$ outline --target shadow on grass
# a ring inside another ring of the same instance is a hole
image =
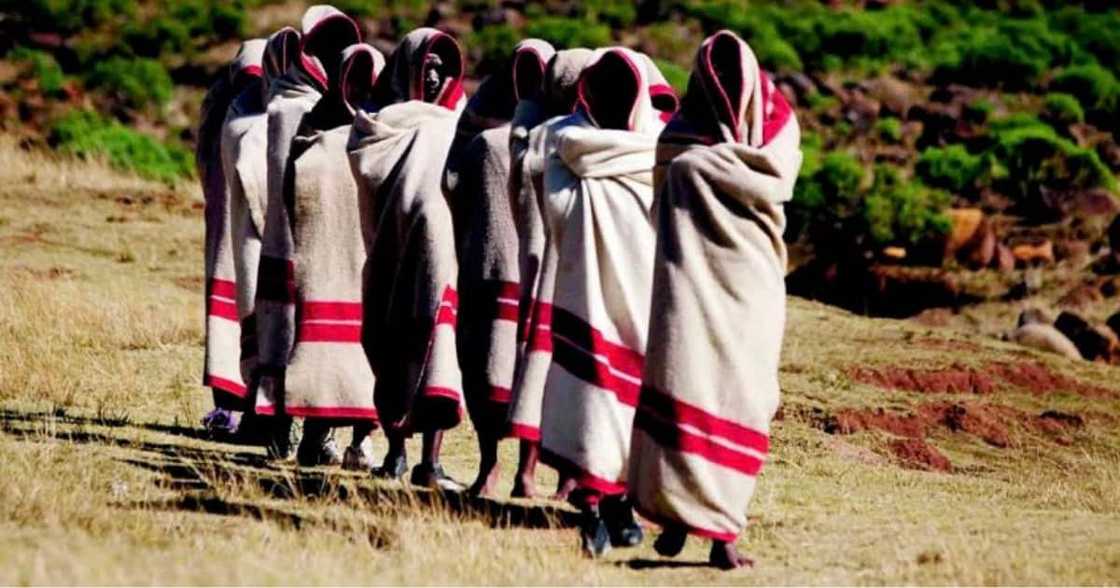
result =
[[[116,432],[131,428],[170,434],[185,432],[183,436],[195,439],[206,438],[199,430],[151,423],[130,423],[124,419],[112,420],[0,409],[0,432],[23,440],[36,441],[46,437],[74,443],[118,447],[147,454],[142,457],[116,457],[120,462],[160,474],[163,487],[185,494],[182,499],[153,506],[269,519],[262,507],[248,504],[233,507],[216,497],[219,487],[254,486],[270,497],[285,500],[299,498],[384,507],[418,506],[483,521],[493,527],[514,527],[536,529],[567,528],[578,525],[578,514],[562,507],[510,503],[458,493],[445,493],[410,487],[401,483],[376,481],[368,476],[324,468],[302,469],[267,461],[262,453],[237,452],[216,448],[194,447],[129,438]],[[99,430],[81,430],[81,426],[99,427]],[[79,428],[54,428],[58,425],[71,425]]]
[[[629,560],[617,562],[617,566],[626,567],[633,570],[668,569],[705,568],[712,567],[708,562],[694,561],[683,561],[664,559],[654,559],[637,558]]]

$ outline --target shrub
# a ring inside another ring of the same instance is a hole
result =
[[[688,85],[690,74],[688,71],[672,62],[661,59],[655,59],[655,64],[679,96],[683,97]]]
[[[559,49],[581,47],[593,48],[607,46],[612,44],[611,28],[606,25],[587,22],[575,19],[548,16],[535,19],[525,27],[524,36],[540,38],[551,43]]]
[[[85,28],[92,28],[104,23],[115,17],[132,15],[135,10],[135,3],[130,0],[14,0],[4,3],[5,13],[10,7],[36,31],[56,31],[68,35],[76,33]]]
[[[162,106],[168,102],[172,96],[173,86],[171,78],[160,63],[150,59],[128,59],[116,57],[96,63],[87,81],[88,85],[93,88],[98,88],[114,96],[135,108],[142,108],[151,104]]]
[[[1085,117],[1084,112],[1076,97],[1070,94],[1062,93],[1048,93],[1044,99],[1043,114],[1050,124],[1065,126],[1083,122]]]
[[[508,25],[500,25],[498,26],[488,26],[471,33],[465,45],[472,52],[474,61],[478,72],[491,71],[498,64],[507,63],[515,45],[520,41],[521,37],[517,31]]]
[[[65,82],[65,76],[60,66],[53,56],[47,52],[20,47],[16,47],[10,54],[12,60],[28,64],[31,75],[37,82],[39,89],[46,94],[56,94],[61,91]]]
[[[1068,67],[1057,74],[1050,86],[1050,90],[1070,94],[1077,98],[1082,106],[1086,107],[1099,118],[1109,118],[1120,109],[1120,85],[1113,73],[1095,63]]]
[[[1049,68],[1068,63],[1072,54],[1073,44],[1064,34],[1050,31],[1043,20],[1006,20],[993,27],[966,28],[943,37],[934,51],[935,77],[944,82],[952,82],[983,86],[1003,86],[1011,88],[1026,88],[1036,83]]]
[[[898,143],[902,140],[903,134],[901,121],[893,117],[880,118],[876,123],[875,128],[876,135],[882,140],[891,143]]]
[[[999,188],[1029,210],[1041,210],[1043,190],[1082,190],[1100,187],[1111,190],[1116,190],[1116,180],[1094,150],[1081,147],[1058,135],[1054,129],[1036,118],[1021,115],[993,122],[991,129],[989,153],[998,164],[996,177]]]
[[[951,222],[946,212],[950,203],[949,195],[939,190],[929,188],[919,182],[907,181],[896,167],[885,165],[875,167],[875,180],[863,203],[862,216],[870,241],[879,246],[894,244],[913,245],[947,233],[951,227]]]
[[[980,155],[972,155],[963,145],[955,144],[943,148],[933,147],[925,149],[920,155],[915,167],[916,176],[929,186],[947,190],[952,193],[961,194],[973,190],[984,171],[985,158]]]
[[[104,158],[115,168],[134,172],[141,176],[170,183],[179,178],[193,175],[193,159],[190,152],[181,145],[162,143],[151,137],[133,130],[117,122],[104,119],[94,112],[86,111],[72,111],[53,123],[49,136],[50,143],[58,150],[85,158]]]

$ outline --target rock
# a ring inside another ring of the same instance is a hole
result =
[[[1104,297],[1099,288],[1092,285],[1084,284],[1074,288],[1058,300],[1058,305],[1063,307],[1080,308],[1102,301]]]
[[[1120,215],[1117,215],[1110,225],[1107,231],[1109,244],[1111,251],[1114,255],[1120,255]]]
[[[1109,191],[1102,189],[1076,190],[1050,190],[1042,188],[1041,192],[1043,208],[1058,217],[1086,217],[1103,216],[1107,218],[1120,212],[1120,207],[1115,198]]]
[[[952,310],[947,308],[930,308],[919,313],[911,318],[913,321],[928,327],[946,327],[950,325],[954,314]]]
[[[1001,273],[1009,273],[1015,269],[1015,258],[1010,247],[1002,243],[997,243],[995,258],[992,265]]]
[[[1012,248],[1013,255],[1018,263],[1024,266],[1030,266],[1051,265],[1055,262],[1053,244],[1049,239],[1039,244],[1024,244],[1018,245]]]
[[[1116,344],[1114,339],[1105,334],[1103,329],[1090,325],[1085,319],[1074,313],[1066,311],[1061,313],[1055,322],[1055,327],[1073,342],[1084,359],[1091,361],[1099,359],[1110,360],[1116,349]]]
[[[984,220],[984,213],[979,208],[960,208],[948,210],[951,227],[946,243],[946,258],[955,257],[960,250],[973,240]]]
[[[990,266],[994,259],[998,243],[995,233],[990,224],[986,220],[981,223],[973,242],[959,252],[959,256],[963,256],[962,262],[971,269],[976,270],[982,269]]]
[[[1120,276],[1111,276],[1102,279],[1099,288],[1100,293],[1106,298],[1111,298],[1120,295]]]
[[[1053,326],[1044,324],[1034,323],[1021,326],[1010,333],[1009,340],[1023,346],[1064,356],[1070,359],[1081,360],[1082,356],[1075,344],[1065,335]]]
[[[1044,309],[1036,307],[1032,307],[1026,309],[1021,312],[1016,326],[1020,327],[1031,324],[1040,324],[1052,326],[1054,322],[1054,316],[1048,311]]]
[[[880,115],[891,116],[898,118],[905,116],[913,102],[911,86],[893,77],[884,76],[871,81],[869,91],[870,95],[878,100],[881,105]]]
[[[860,131],[864,131],[868,130],[879,116],[880,104],[877,100],[871,98],[860,92],[852,92],[850,96],[843,106],[843,115],[848,122],[852,124],[853,128]]]
[[[893,262],[898,262],[904,260],[907,256],[907,252],[905,248],[896,246],[887,246],[882,251],[882,257],[887,260]]]
[[[1054,248],[1054,253],[1057,260],[1067,260],[1074,266],[1082,267],[1089,262],[1091,255],[1091,248],[1088,242],[1081,240],[1064,240],[1057,243]]]
[[[1120,311],[1111,316],[1107,319],[1106,324],[1117,336],[1120,336]]]
[[[777,77],[778,83],[785,84],[793,89],[799,102],[803,102],[808,96],[817,92],[817,87],[812,78],[803,73],[795,72],[796,73],[784,74]]]

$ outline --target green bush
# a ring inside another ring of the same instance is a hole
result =
[[[171,99],[173,88],[172,80],[167,72],[159,62],[149,59],[128,59],[117,57],[96,63],[86,83],[92,88],[97,88],[115,96],[134,108],[142,108],[149,105],[163,106]]]
[[[875,127],[876,135],[882,140],[889,143],[899,143],[903,137],[902,123],[899,119],[892,117],[887,117],[877,120]]]
[[[130,55],[155,58],[163,55],[193,52],[196,47],[214,40],[239,39],[245,37],[247,26],[247,14],[241,1],[227,2],[217,0],[166,0],[156,16],[141,22],[129,22],[123,29],[121,37],[127,50],[118,52]]]
[[[1071,94],[1098,120],[1110,121],[1115,124],[1115,115],[1120,112],[1120,85],[1113,73],[1097,64],[1069,66],[1057,74],[1050,86],[1050,90]]]
[[[655,59],[655,64],[678,95],[683,97],[688,85],[690,74],[688,71],[672,62],[660,59]]]
[[[996,172],[997,187],[1029,209],[1039,206],[1043,190],[1082,190],[1095,188],[1116,189],[1116,180],[1094,150],[1081,147],[1058,135],[1054,129],[1036,118],[1020,115],[994,122],[991,126],[989,153],[998,165]]]
[[[548,16],[535,19],[528,23],[524,31],[524,36],[540,38],[551,43],[559,49],[581,47],[594,48],[612,45],[611,30],[609,26],[575,19]]]
[[[957,194],[966,193],[975,188],[984,171],[985,159],[982,155],[972,155],[963,145],[955,144],[943,148],[933,147],[925,149],[920,155],[915,166],[916,176],[929,186],[944,189]]]
[[[465,45],[472,53],[473,58],[479,71],[488,71],[497,64],[508,62],[514,47],[522,38],[517,30],[507,25],[485,27],[478,31],[472,32],[466,41]]]
[[[16,47],[9,55],[12,60],[28,64],[32,76],[37,82],[39,89],[46,94],[58,94],[62,89],[65,82],[65,76],[60,66],[53,56],[47,52],[20,47]]]
[[[983,86],[1000,86],[1017,89],[1027,88],[1037,83],[1043,74],[1051,68],[1068,63],[1073,53],[1073,42],[1063,34],[1051,31],[1043,20],[1005,20],[993,27],[966,28],[942,37],[933,51],[936,78],[941,81]]]
[[[1043,110],[1043,116],[1052,124],[1063,126],[1084,122],[1085,116],[1081,105],[1073,95],[1064,93],[1050,93],[1045,96]]]
[[[193,172],[193,159],[190,151],[180,145],[162,143],[151,137],[133,130],[115,121],[107,120],[90,111],[72,111],[52,124],[49,135],[50,144],[58,150],[85,158],[105,158],[114,168],[134,172],[144,177],[170,183],[179,178],[191,176]]]
[[[9,12],[17,15],[36,31],[56,31],[68,35],[81,31],[82,29],[96,27],[115,18],[132,16],[135,11],[135,2],[128,0],[5,0],[0,6],[0,12]]]
[[[945,192],[927,187],[919,182],[907,181],[896,167],[885,165],[875,167],[875,180],[863,203],[862,217],[868,234],[872,242],[879,246],[894,244],[914,245],[947,233],[952,225],[947,213],[951,198]]]

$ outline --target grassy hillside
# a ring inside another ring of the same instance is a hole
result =
[[[1120,368],[1041,355],[956,329],[864,318],[794,297],[781,373],[784,395],[772,460],[764,470],[741,548],[758,560],[757,568],[724,574],[701,567],[707,547],[694,541],[677,563],[658,559],[649,544],[593,563],[578,556],[570,509],[547,501],[473,502],[412,492],[403,486],[325,469],[304,471],[264,463],[262,452],[204,441],[196,424],[210,401],[200,385],[202,320],[201,201],[193,184],[171,185],[125,176],[97,162],[83,162],[22,148],[8,137],[0,140],[0,330],[0,540],[0,583],[492,583],[793,584],[880,583],[1115,584],[1120,571]],[[449,471],[462,480],[472,478],[475,452],[469,424],[452,432],[445,451]],[[502,449],[507,494],[516,450],[509,442]],[[556,483],[542,467],[542,487]]]
[[[1100,229],[1083,230],[1054,199],[1096,190],[1116,197],[1120,152],[1115,133],[1120,114],[1120,10],[1108,1],[994,0],[963,2],[952,0],[849,1],[777,0],[508,1],[341,0],[335,4],[360,20],[368,40],[387,52],[401,35],[419,24],[441,27],[455,34],[467,49],[475,80],[500,66],[515,42],[526,36],[542,37],[560,46],[625,44],[650,53],[682,92],[696,47],[706,34],[725,27],[744,35],[796,108],[805,132],[805,164],[790,213],[788,240],[818,251],[841,251],[848,258],[878,257],[887,246],[905,248],[907,264],[942,265],[939,244],[950,229],[949,206],[978,206],[1022,231],[1005,235],[1017,243],[1070,233],[1037,225],[1071,220],[1079,237],[1098,242]],[[0,102],[0,124],[37,142],[82,155],[105,153],[115,166],[166,181],[193,173],[189,159],[200,96],[209,80],[232,55],[240,38],[265,35],[283,24],[297,24],[307,2],[296,0],[149,0],[138,3],[115,0],[10,0],[0,3],[0,85],[10,96]]]

